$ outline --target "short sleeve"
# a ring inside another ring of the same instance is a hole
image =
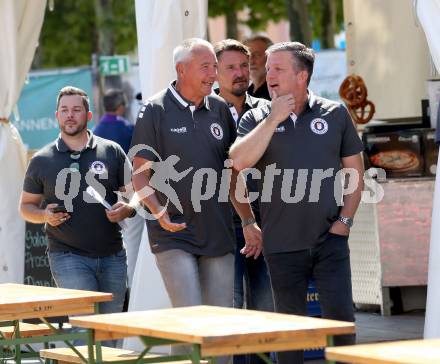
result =
[[[251,109],[253,110],[248,110],[242,117],[240,120],[238,127],[237,133],[238,137],[242,137],[246,135],[251,131],[257,126],[257,123],[255,119],[254,112],[259,110],[261,109]]]
[[[353,122],[348,112],[345,107],[341,105],[339,109],[341,119],[344,124],[341,149],[341,157],[347,157],[358,154],[364,150],[364,146],[357,132]]]
[[[228,107],[226,105],[223,109],[223,113],[226,120],[226,123],[228,127],[229,133],[228,148],[233,144],[237,136],[237,130],[236,123]]]
[[[156,113],[153,107],[153,104],[149,103],[142,106],[138,115],[132,138],[129,154],[130,159],[136,156],[152,161],[158,161],[158,134],[156,126],[160,121],[156,119],[160,118],[159,113]]]
[[[128,185],[131,183],[132,165],[124,151],[119,145],[116,145],[116,151],[118,163],[118,187],[120,188]]]
[[[44,190],[43,182],[41,176],[42,171],[44,170],[40,164],[40,157],[35,157],[31,159],[26,172],[23,185],[23,191],[34,194],[43,194]]]

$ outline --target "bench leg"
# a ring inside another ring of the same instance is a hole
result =
[[[94,364],[95,362],[94,343],[94,341],[95,343],[93,330],[88,329],[88,338],[87,342],[88,350],[88,363],[90,364]],[[98,349],[98,343],[96,343],[96,360],[102,361],[102,355],[101,348],[99,345],[99,350]],[[98,351],[99,352],[99,356],[98,353]]]
[[[21,358],[22,360],[21,353],[21,346],[22,345],[19,344],[15,345],[15,358],[16,364],[21,364]],[[15,323],[15,338],[19,338],[18,339],[21,337],[19,327],[19,323],[18,319]]]
[[[256,355],[263,361],[265,362],[263,363],[270,364],[274,364],[274,363],[266,354],[262,353],[258,353],[254,354]]]
[[[334,345],[334,337],[332,336],[327,336],[327,346],[329,347],[333,347]],[[326,362],[329,364],[336,364],[334,363],[336,362],[332,361],[327,360]]]
[[[201,357],[201,353],[200,346],[201,345],[195,344],[192,346],[191,357],[192,364],[200,364]]]

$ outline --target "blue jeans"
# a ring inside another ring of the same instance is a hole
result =
[[[266,256],[270,274],[273,291],[276,312],[299,315],[306,315],[307,303],[306,299],[309,279],[314,278],[320,301],[322,316],[324,318],[345,321],[354,322],[354,313],[352,295],[351,276],[348,237],[329,233],[327,239],[310,249],[292,252],[273,254]],[[278,352],[278,364],[298,364],[303,363],[303,351],[298,351]],[[355,343],[355,335],[340,335],[334,337],[334,345],[351,345]]]
[[[241,227],[235,227],[236,234],[235,269],[234,284],[234,307],[239,308],[243,308],[246,301],[246,308],[249,309],[264,311],[274,311],[274,306],[269,275],[264,257],[261,254],[256,260],[252,258],[247,258],[239,252],[245,246],[245,240],[243,235],[243,231]],[[265,362],[255,355],[234,355],[233,364],[262,364]],[[244,300],[244,290],[246,294],[246,300]],[[245,290],[243,287],[243,277],[244,278]]]
[[[54,279],[58,287],[64,288],[113,293],[113,300],[108,302],[103,302],[99,304],[99,313],[108,313],[121,312],[123,307],[127,285],[127,261],[125,248],[110,256],[94,258],[75,254],[70,252],[48,252],[50,268]]]

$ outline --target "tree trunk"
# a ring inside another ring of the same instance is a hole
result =
[[[322,30],[322,48],[326,49],[327,48],[335,48],[334,36],[336,25],[336,4],[335,0],[322,0],[323,11],[322,18],[322,24],[321,22]]]
[[[235,11],[232,6],[230,11],[226,13],[226,20],[227,38],[233,39],[237,39],[238,33],[238,21],[236,11]]]
[[[114,55],[115,51],[114,52],[115,44],[114,38],[113,19],[112,0],[95,0],[96,27],[97,39],[97,51],[98,57],[101,55]],[[101,77],[101,82],[99,82],[99,94],[102,95],[104,90],[111,88],[122,88],[122,83],[120,75],[108,75],[110,76]]]
[[[100,55],[114,55],[114,40],[112,22],[113,24],[112,0],[95,0],[96,27],[98,42],[97,47],[97,53]]]
[[[297,41],[302,43],[310,47],[312,40],[312,32],[309,17],[306,0],[286,0],[287,13],[289,18],[290,28],[290,35],[291,41]]]

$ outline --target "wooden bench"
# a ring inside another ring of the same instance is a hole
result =
[[[19,324],[20,336],[24,338],[36,336],[48,335],[52,333],[52,330],[44,324],[38,325],[40,324],[32,324],[20,322]],[[4,327],[0,327],[0,332],[4,337],[6,339],[12,339],[15,332],[15,326],[6,326]]]
[[[80,357],[70,348],[57,348],[55,349],[46,349],[40,350],[40,358],[55,360],[60,364],[75,363],[82,364]],[[133,360],[139,356],[139,353],[131,350],[120,349],[102,346],[102,360],[110,362],[114,361]],[[88,346],[76,346],[76,349],[88,360]],[[190,360],[167,362],[167,364],[191,364]],[[148,354],[143,357],[148,358],[161,357],[161,355]],[[202,363],[208,364],[207,360]]]

